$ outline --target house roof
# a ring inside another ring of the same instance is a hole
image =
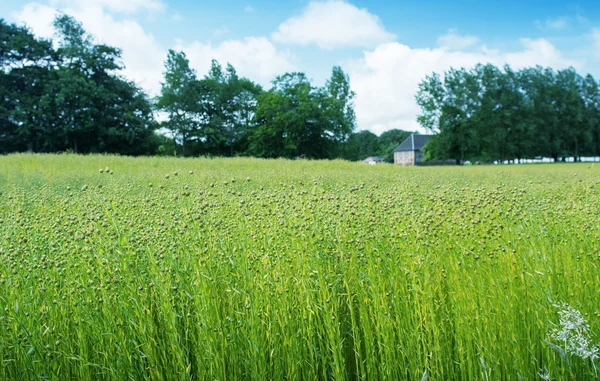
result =
[[[411,134],[410,136],[395,149],[394,152],[413,151],[418,151],[422,149],[432,135]]]
[[[361,161],[366,162],[374,161],[376,162],[380,162],[385,160],[385,157],[379,156],[372,156],[368,157]]]

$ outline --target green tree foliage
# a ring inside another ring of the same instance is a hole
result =
[[[417,120],[424,128],[437,133],[426,146],[426,158],[431,160],[444,159],[454,159],[458,161],[501,161],[540,157],[550,157],[556,160],[573,157],[577,160],[582,156],[598,156],[599,149],[598,118],[600,94],[598,83],[592,76],[582,77],[571,68],[557,71],[547,68],[537,67],[514,71],[508,65],[501,69],[489,64],[476,66],[473,70],[452,69],[441,76],[435,73],[427,77],[420,83],[416,99],[422,111]]]
[[[321,107],[324,111],[324,123],[326,123],[324,132],[327,136],[334,144],[336,148],[345,143],[356,126],[356,118],[354,110],[354,103],[355,93],[351,90],[349,77],[343,71],[340,66],[334,66],[330,77],[323,88],[319,90],[320,95]]]
[[[80,153],[109,152],[128,154],[168,154],[229,156],[254,155],[265,157],[288,157],[333,158],[343,156],[346,145],[355,127],[354,96],[348,77],[339,66],[334,67],[330,77],[323,87],[313,87],[303,73],[288,73],[276,78],[270,91],[264,92],[261,87],[248,79],[239,76],[232,65],[223,66],[213,60],[209,72],[202,78],[198,78],[184,52],[168,51],[160,95],[151,102],[135,84],[126,80],[119,74],[123,68],[120,49],[96,43],[77,20],[67,15],[59,15],[54,22],[55,42],[35,38],[27,29],[0,21],[0,94],[3,98],[0,108],[0,152],[29,151],[40,152],[71,151]],[[154,118],[155,110],[166,117],[159,125]],[[157,136],[156,131],[159,127],[168,134]]]
[[[202,107],[199,101],[199,96],[201,93],[195,71],[190,66],[185,53],[169,50],[165,66],[164,80],[161,84],[161,93],[156,102],[156,106],[158,110],[167,114],[168,118],[165,122],[161,123],[161,127],[166,128],[181,145],[184,157],[189,151],[188,145],[194,142],[198,142],[201,136],[199,130],[202,120]]]
[[[120,62],[120,51],[116,48],[101,44],[94,44],[92,37],[87,34],[79,22],[67,15],[61,15],[53,22],[57,32],[59,47],[57,51],[60,58],[58,64],[57,79],[48,95],[53,95],[53,99],[45,103],[50,107],[44,112],[51,115],[55,111],[54,120],[68,147],[75,152],[117,152],[127,154],[139,154],[146,153],[156,125],[153,118],[151,104],[143,92],[132,83],[125,80],[114,73],[124,68]]]
[[[394,151],[400,144],[410,136],[413,132],[409,131],[405,131],[400,129],[392,129],[382,133],[378,138],[379,150],[379,156],[383,156],[388,163],[393,163],[393,159]]]
[[[380,145],[378,136],[368,130],[364,130],[351,134],[345,146],[343,157],[345,160],[356,161],[363,160],[370,156],[377,156],[380,152]]]
[[[51,42],[37,39],[26,29],[0,22],[0,33],[2,37],[0,89],[6,101],[0,108],[0,151],[9,152],[26,150],[40,152],[62,151],[68,149],[78,152],[111,152],[127,154],[146,154],[156,151],[154,134],[155,124],[151,104],[144,93],[136,86],[116,74],[122,68],[119,49],[101,44],[94,44],[92,39],[75,19],[66,15],[59,15],[54,22],[59,49],[53,50]]]
[[[394,151],[405,139],[409,137],[412,132],[396,129],[391,129],[378,136],[371,132],[366,130],[352,133],[345,144],[343,149],[342,158],[347,160],[354,161],[363,160],[370,156],[378,156],[383,157],[386,162],[393,163],[393,159]]]
[[[53,79],[52,64],[56,56],[50,41],[36,39],[28,29],[9,24],[0,18],[0,100],[0,153],[5,152],[33,150],[38,147],[44,148],[45,133],[40,127],[40,120],[43,116],[38,109],[40,98],[44,95],[46,84]]]
[[[257,126],[251,130],[249,152],[259,157],[283,157],[334,158],[340,156],[343,147],[355,127],[355,118],[353,108],[354,93],[350,90],[348,78],[339,67],[335,67],[330,78],[322,89],[313,87],[304,73],[288,73],[278,77],[273,83],[273,87],[259,96],[256,117]]]
[[[254,125],[254,115],[257,105],[257,98],[262,91],[260,86],[245,78],[240,78],[231,64],[224,71],[217,61],[213,60],[209,71],[203,79],[198,79],[195,72],[190,66],[185,53],[170,50],[165,66],[164,80],[162,84],[161,94],[157,99],[156,105],[159,110],[167,113],[168,119],[161,125],[169,130],[181,146],[183,155],[208,155],[231,156],[244,153],[247,148],[249,131]]]
[[[206,121],[205,130],[205,151],[210,154],[224,156],[231,156],[244,153],[248,146],[248,133],[255,126],[254,119],[258,98],[262,91],[261,87],[246,78],[240,78],[232,65],[228,64],[224,72],[218,61],[212,60],[210,72],[199,82],[206,93],[203,101]]]

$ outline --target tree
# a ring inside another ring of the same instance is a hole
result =
[[[169,119],[160,126],[168,129],[175,138],[181,144],[184,157],[188,152],[188,142],[201,140],[200,127],[203,122],[203,105],[200,97],[204,91],[197,79],[195,71],[191,68],[185,53],[169,50],[165,65],[164,80],[161,84],[161,93],[156,102],[156,108],[160,111],[167,113]]]
[[[556,72],[552,69],[539,67],[523,69],[517,72],[506,66],[501,70],[490,64],[477,66],[471,71],[452,69],[444,74],[443,81],[437,73],[427,77],[421,82],[416,98],[422,112],[418,119],[422,126],[438,134],[430,140],[427,149],[427,157],[432,159],[489,160],[501,161],[542,156],[557,159],[572,156],[577,160],[584,153],[598,152],[597,144],[589,142],[598,141],[598,85],[592,76],[582,78],[571,68]]]
[[[421,109],[421,114],[417,116],[417,120],[420,125],[432,133],[439,132],[440,121],[442,108],[445,100],[445,92],[444,85],[439,74],[434,73],[431,75],[426,77],[419,83],[417,92],[415,98],[417,103]]]
[[[219,155],[232,156],[236,153],[242,153],[247,149],[248,131],[254,127],[253,119],[257,104],[257,97],[262,91],[261,87],[246,78],[240,78],[232,65],[228,64],[224,73],[218,61],[213,60],[208,74],[201,80],[202,86],[205,91],[205,100],[206,122],[205,127],[206,144],[205,148],[208,153]]]
[[[421,107],[423,113],[416,118],[422,126],[432,132],[438,132],[429,148],[427,157],[438,159],[455,159],[457,163],[469,159],[475,151],[478,142],[474,122],[475,113],[479,106],[479,100],[477,96],[479,92],[478,84],[474,76],[470,75],[465,69],[452,69],[445,74],[443,82],[438,74],[429,75],[420,85],[416,97],[417,102]]]
[[[256,112],[257,127],[252,131],[250,138],[250,152],[259,157],[281,157],[294,158],[302,155],[313,158],[326,157],[326,139],[320,131],[322,113],[319,107],[318,100],[313,87],[303,73],[287,73],[282,76],[278,76],[273,83],[273,87],[258,98],[258,106]]]
[[[337,155],[337,151],[341,146],[350,136],[356,126],[356,118],[354,110],[354,103],[355,93],[351,90],[349,77],[343,71],[340,66],[333,66],[331,77],[327,80],[325,85],[318,93],[321,99],[321,106],[324,110],[324,119],[327,124],[324,128],[324,133],[328,135],[329,140],[332,145],[329,153],[330,157]]]
[[[597,82],[592,76],[588,74],[583,81],[582,96],[584,104],[584,120],[587,125],[586,130],[587,139],[584,140],[583,153],[588,156],[600,156],[600,87]]]
[[[302,156],[313,158],[336,158],[340,153],[341,144],[346,141],[354,126],[354,115],[352,103],[353,93],[349,90],[348,79],[340,70],[334,68],[333,75],[324,88],[313,88],[304,73],[287,73],[276,78],[271,89],[258,97],[258,105],[255,118],[257,125],[250,134],[249,153],[261,157],[286,157],[291,158]]]
[[[585,102],[583,96],[583,78],[577,74],[573,68],[557,71],[555,85],[559,88],[556,90],[557,98],[556,110],[561,128],[562,142],[562,156],[573,156],[575,161],[579,161],[585,142],[591,140],[591,132],[589,128],[589,124],[584,121],[585,113]]]
[[[354,161],[363,160],[369,156],[378,155],[380,151],[380,146],[378,136],[368,130],[364,130],[354,133],[352,133],[345,145],[343,158],[347,160]]]
[[[40,114],[37,109],[47,83],[52,79],[52,63],[56,57],[50,41],[35,38],[27,28],[6,23],[0,18],[0,99],[0,152],[25,151],[34,151],[40,149],[51,132],[42,130],[39,122]]]
[[[393,163],[394,159],[394,150],[405,140],[410,136],[413,132],[396,129],[392,129],[382,133],[378,139],[379,151],[379,155],[385,157],[385,161],[389,163]]]
[[[117,152],[125,154],[147,154],[152,152],[153,133],[156,127],[149,100],[138,87],[120,77],[117,73],[124,68],[120,61],[120,49],[102,44],[94,44],[92,36],[88,35],[78,21],[68,15],[59,15],[54,23],[58,40],[58,62],[55,80],[50,83],[41,102],[41,110],[46,117],[46,124],[52,126],[56,132],[55,140],[58,144],[75,152]]]

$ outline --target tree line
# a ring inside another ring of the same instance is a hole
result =
[[[418,121],[422,126],[435,134],[425,147],[425,158],[431,160],[481,161],[485,162],[527,159],[539,157],[552,158],[556,161],[571,157],[577,161],[586,156],[600,156],[600,87],[592,75],[581,76],[572,68],[556,71],[550,68],[535,67],[515,71],[509,66],[500,69],[490,64],[479,65],[472,69],[451,69],[441,76],[436,73],[426,77],[419,85],[416,100],[421,109]]]
[[[208,72],[202,77],[198,76],[184,53],[170,50],[167,56],[160,94],[152,99],[135,84],[122,76],[121,51],[114,47],[96,43],[77,20],[64,14],[54,20],[55,40],[38,39],[25,27],[9,24],[0,19],[0,121],[0,153],[31,151],[36,152],[116,153],[128,155],[239,156],[274,157],[339,158],[359,160],[371,155],[388,154],[406,133],[397,129],[378,137],[366,131],[355,133],[354,94],[350,87],[349,77],[336,65],[324,86],[314,87],[304,73],[286,73],[275,78],[268,90],[246,78],[239,76],[232,65],[222,66],[214,59]],[[373,136],[378,143],[372,144]]]
[[[76,152],[109,152],[136,155],[149,153],[158,145],[160,138],[153,133],[157,128],[150,99],[134,84],[117,74],[122,67],[119,49],[102,44],[93,44],[92,39],[74,19],[64,15],[56,18],[54,24],[57,33],[56,48],[50,40],[36,39],[28,29],[0,21],[0,113],[0,153],[29,151],[38,152],[56,152],[70,150]]]
[[[333,68],[331,76],[323,87],[313,87],[305,74],[296,72],[278,76],[272,83],[272,88],[267,90],[245,78],[240,78],[232,65],[228,64],[225,69],[214,59],[209,72],[199,80],[184,53],[169,50],[160,94],[156,103],[157,110],[167,114],[167,120],[161,124],[180,145],[183,155],[214,155],[223,156],[248,155],[267,158],[282,157],[336,158],[343,152],[343,146],[355,128],[355,117],[352,102],[355,94],[350,89],[348,76],[337,66]]]
[[[199,77],[184,53],[170,50],[167,55],[160,94],[152,98],[122,75],[121,51],[117,48],[95,42],[78,21],[68,15],[60,15],[54,20],[55,40],[37,39],[27,28],[0,21],[0,153],[19,152],[39,152],[116,153],[129,155],[238,156],[361,160],[369,156],[383,156],[389,162],[393,162],[393,151],[411,132],[391,129],[378,136],[368,131],[355,132],[354,94],[346,73],[336,65],[323,86],[313,86],[304,73],[294,72],[277,76],[268,90],[238,74],[232,65],[223,66],[214,59],[207,73]],[[434,134],[425,148],[426,159],[488,162],[541,157],[560,159],[567,157],[600,156],[600,85],[590,74],[582,78],[573,68],[560,70],[538,67],[515,71],[507,65],[501,69],[489,64],[469,69],[452,69],[442,74],[433,73],[420,83],[415,99],[422,110],[417,122]]]

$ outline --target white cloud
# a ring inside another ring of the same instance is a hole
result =
[[[416,117],[420,111],[414,98],[419,84],[422,79],[433,72],[442,73],[453,67],[458,68],[462,67],[469,68],[473,67],[478,63],[491,63],[497,66],[502,66],[507,63],[516,69],[533,66],[538,64],[555,68],[564,68],[569,66],[582,67],[578,62],[565,58],[551,43],[543,39],[535,40],[521,39],[522,49],[511,52],[502,52],[485,48],[475,52],[450,51],[442,48],[428,49],[415,49],[401,43],[388,43],[380,45],[372,51],[366,51],[361,59],[349,61],[346,67],[351,81],[351,86],[356,93],[356,111],[358,128],[380,133],[391,128],[423,131],[416,122]]]
[[[591,36],[593,40],[594,44],[594,47],[598,50],[600,50],[600,28],[593,28],[591,32]]]
[[[588,38],[591,42],[592,48],[590,49],[593,53],[592,52],[591,56],[596,59],[600,59],[600,28],[592,28],[588,36]],[[596,74],[598,70],[593,70],[596,72],[593,74]],[[589,52],[586,56],[590,56]]]
[[[121,48],[123,62],[126,67],[123,73],[128,78],[136,82],[152,95],[156,95],[160,88],[160,81],[162,76],[163,62],[166,57],[166,50],[160,47],[152,35],[144,30],[141,25],[132,19],[117,19],[103,8],[113,2],[104,0],[105,1],[88,1],[75,4],[74,8],[61,8],[60,11],[72,16],[81,22],[86,30],[95,37],[97,41]],[[52,24],[58,10],[50,6],[38,3],[29,3],[20,11],[13,15],[18,22],[26,23],[36,35],[49,38],[53,36],[54,31]],[[141,7],[142,0],[132,2],[128,7]],[[150,6],[157,2],[151,1]],[[134,9],[125,7],[124,9]]]
[[[51,0],[50,3],[55,8],[63,7],[74,8],[89,8],[100,7],[112,12],[125,13],[134,13],[141,10],[161,11],[166,8],[165,4],[159,0]]]
[[[414,99],[418,84],[425,76],[434,72],[442,73],[452,67],[472,67],[478,63],[490,63],[501,66],[507,63],[517,69],[538,64],[558,68],[573,66],[580,71],[591,55],[587,54],[580,62],[568,59],[546,39],[520,39],[521,47],[513,52],[486,48],[476,37],[461,35],[453,29],[438,39],[438,47],[430,49],[412,47],[389,40],[394,37],[385,31],[375,16],[342,1],[310,3],[301,16],[287,20],[274,35],[280,41],[302,44],[314,43],[324,48],[355,45],[366,46],[385,41],[363,53],[362,58],[348,61],[344,68],[350,76],[352,89],[357,93],[356,108],[358,127],[380,133],[391,128],[411,130],[419,129],[415,119],[420,111]],[[88,1],[60,0],[60,10],[75,17],[83,23],[83,27],[100,41],[121,48],[123,52],[123,61],[126,66],[125,75],[139,84],[152,95],[158,95],[167,51],[166,46],[162,46],[128,12],[161,9],[157,0],[137,0],[127,5],[119,5],[113,0],[92,0]],[[228,40],[218,44],[198,41],[176,42],[174,49],[184,51],[201,78],[207,73],[213,58],[222,64],[231,63],[239,73],[267,87],[276,76],[288,71],[302,70],[291,52],[280,50],[266,37],[249,37],[238,40]],[[52,21],[57,13],[55,1],[51,3],[29,3],[13,15],[16,20],[28,24],[38,36],[53,37]],[[586,35],[586,41],[595,52],[600,51],[600,27]],[[331,17],[322,15],[324,11],[331,12]]]
[[[22,10],[13,14],[13,16],[17,22],[27,24],[37,36],[45,38],[52,38],[54,34],[54,30],[52,24],[58,12],[55,8],[45,5],[37,3],[30,3],[25,5]]]
[[[540,30],[561,30],[565,29],[569,26],[570,22],[570,17],[560,17],[555,19],[547,19],[544,23],[536,19],[535,24]]]
[[[463,50],[472,47],[478,43],[480,39],[474,36],[466,35],[462,35],[458,33],[455,29],[450,29],[447,34],[440,36],[437,40],[437,45],[443,49],[454,50]]]
[[[247,77],[267,87],[276,76],[296,69],[292,53],[278,51],[274,44],[265,37],[248,37],[242,40],[229,40],[215,46],[210,43],[202,43],[197,41],[187,44],[181,41],[176,44],[175,50],[184,51],[190,61],[190,65],[197,71],[199,78],[207,74],[211,64],[211,60],[215,59],[224,67],[228,62],[234,66],[239,75]]]
[[[222,28],[217,29],[213,32],[213,36],[218,37],[226,34],[230,32],[229,28],[227,26],[223,26]]]
[[[255,11],[253,7],[249,5],[247,5],[246,7],[245,5],[244,11],[248,13],[251,13]]]
[[[152,96],[159,94],[167,51],[166,47],[160,46],[151,34],[144,30],[138,22],[129,17],[119,19],[107,10],[110,4],[111,9],[117,9],[112,0],[91,0],[93,1],[72,2],[73,7],[61,7],[60,11],[72,16],[82,22],[84,29],[94,36],[97,41],[121,48],[123,61],[126,67],[123,73],[127,78],[133,80],[145,89]],[[296,68],[293,55],[287,52],[281,52],[265,37],[249,37],[242,40],[230,40],[214,46],[210,43],[204,43],[196,41],[186,44],[180,41],[176,43],[174,49],[185,51],[193,67],[198,70],[199,76],[205,75],[210,67],[211,58],[217,59],[223,66],[229,61],[240,74],[267,86],[278,75]],[[49,38],[54,34],[52,23],[58,11],[55,7],[39,3],[30,3],[12,16],[19,22],[26,23],[36,35]],[[152,7],[159,2],[153,0],[149,1],[137,0],[128,6],[139,10],[145,8]],[[229,31],[225,28],[214,32],[219,35]],[[62,5],[66,0],[61,0]]]
[[[299,45],[315,44],[323,49],[329,49],[354,46],[365,47],[372,47],[379,43],[393,41],[396,37],[385,30],[378,17],[370,13],[365,9],[361,9],[342,0],[331,0],[323,2],[311,2],[304,10],[300,16],[290,18],[281,24],[276,32],[272,33],[272,39],[278,42]]]

